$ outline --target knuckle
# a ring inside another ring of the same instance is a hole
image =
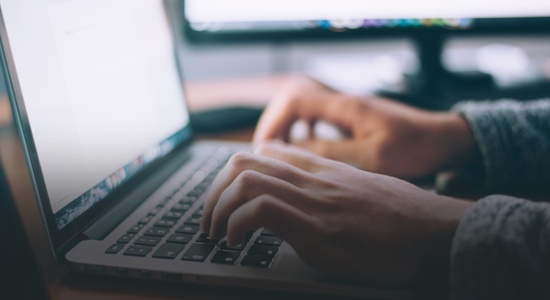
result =
[[[321,238],[319,238],[323,240],[323,243],[330,244],[337,244],[344,243],[350,240],[348,236],[349,235],[348,230],[344,229],[340,222],[331,218],[327,218],[324,222],[318,222],[316,230],[321,233]]]
[[[297,101],[298,103],[298,99],[297,95],[299,94],[297,90],[294,88],[287,88],[274,98],[274,100],[270,106],[270,110],[273,106],[275,110],[282,111],[290,111],[293,106],[294,106]]]
[[[286,147],[285,143],[279,140],[269,140],[264,142],[257,146],[254,153],[259,155],[262,156],[269,156],[270,154],[274,154],[281,153],[281,152],[285,146]]]
[[[265,194],[258,197],[255,202],[255,206],[254,209],[255,215],[259,215],[258,216],[267,214],[273,211],[274,201],[274,199],[270,196]]]
[[[288,106],[292,106],[293,104],[294,103],[298,101],[298,99],[297,95],[299,94],[299,90],[295,87],[291,87],[281,99],[282,100],[280,100],[283,106],[284,107]]]
[[[255,153],[259,154],[260,155],[264,155],[272,152],[274,147],[274,143],[270,142],[264,142],[257,146]]]
[[[342,187],[341,183],[336,180],[332,178],[324,178],[322,177],[317,179],[317,183],[321,188],[322,191],[339,191]]]
[[[245,170],[238,175],[235,181],[238,186],[242,189],[247,189],[251,187],[257,182],[259,174],[258,172],[250,170]]]
[[[244,168],[248,165],[249,162],[253,160],[253,156],[251,153],[243,152],[238,152],[232,156],[227,164],[230,168],[238,170],[240,170]]]

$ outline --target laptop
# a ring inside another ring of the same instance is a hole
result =
[[[199,231],[204,192],[233,153],[250,149],[248,144],[194,141],[183,90],[180,59],[176,48],[178,38],[163,0],[0,0],[0,32],[9,94],[36,195],[55,258],[58,263],[78,272],[156,280],[344,296],[356,296],[380,299],[406,299],[411,296],[408,291],[366,286],[337,279],[315,270],[304,263],[289,245],[264,228],[250,233],[246,243],[230,248],[223,240],[215,242]]]
[[[0,264],[2,267],[0,275],[0,293],[5,299],[38,300],[44,300],[48,298],[45,287],[42,280],[29,244],[7,181],[1,163],[0,166],[0,239],[4,242],[0,250]]]

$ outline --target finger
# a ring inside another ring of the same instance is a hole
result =
[[[289,133],[292,126],[298,119],[298,116],[294,108],[294,99],[276,98],[271,101],[264,111],[259,120],[253,137],[253,145],[269,139],[278,139],[284,141],[289,141]]]
[[[364,140],[357,140],[353,139],[336,141],[311,139],[309,140],[303,140],[294,144],[296,145],[329,159],[347,163],[359,167],[367,169],[375,162],[369,159],[371,151],[368,141]]]
[[[218,175],[205,195],[205,200],[203,216],[201,223],[201,229],[204,231],[209,231],[212,213],[222,193],[243,171],[248,170],[254,171],[277,178],[280,178],[297,186],[301,186],[309,181],[311,174],[308,174],[304,171],[285,162],[276,160],[272,158],[255,155],[248,153],[237,153],[232,157],[224,168]]]
[[[316,135],[315,131],[316,123],[317,125],[317,120],[313,119],[309,120],[308,120],[307,124],[308,134],[309,139],[314,139]]]
[[[313,152],[307,150],[296,146],[270,141],[270,142],[259,144],[254,151],[255,154],[284,162],[307,172],[314,173],[324,167],[323,159]]]
[[[265,227],[289,243],[294,246],[307,241],[308,235],[315,222],[312,217],[289,204],[275,197],[268,195],[261,195],[244,204],[232,213],[228,221],[228,232],[227,239],[228,243],[235,245],[242,243],[247,231]]]
[[[225,236],[227,222],[230,216],[236,209],[252,199],[264,194],[268,194],[278,198],[304,211],[309,211],[308,207],[312,205],[311,199],[304,190],[284,180],[259,173],[255,171],[248,170],[241,173],[222,193],[212,213],[210,231],[210,236],[214,238],[220,238]]]
[[[276,98],[266,109],[259,121],[253,139],[254,144],[271,139],[278,139],[288,141],[290,129],[296,120],[303,119],[307,121],[312,120],[324,120],[335,125],[347,130],[351,129],[351,125],[359,113],[357,109],[357,105],[358,101],[354,101],[344,96],[331,91],[332,92],[316,93],[313,95],[301,95],[290,98]]]

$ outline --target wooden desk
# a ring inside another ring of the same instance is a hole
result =
[[[63,268],[56,265],[51,253],[33,192],[21,146],[14,127],[11,122],[7,100],[4,95],[0,100],[0,157],[3,163],[28,235],[49,292],[51,299],[73,300],[100,299],[217,299],[266,299],[297,298],[290,295],[259,291],[205,287],[167,283],[163,283],[92,276],[72,273]],[[234,79],[215,82],[203,82],[191,83],[187,86],[190,108],[196,110],[214,107],[228,101],[256,105],[264,105],[275,91],[288,80],[288,76],[259,79]],[[243,141],[250,140],[253,129],[211,136],[207,136],[211,138]]]

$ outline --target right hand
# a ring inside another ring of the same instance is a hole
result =
[[[254,154],[240,153],[233,156],[217,177],[206,195],[201,228],[215,240],[227,236],[227,242],[234,245],[241,244],[248,231],[266,227],[289,243],[306,263],[328,273],[371,284],[403,287],[447,282],[452,239],[460,220],[471,203],[442,196],[423,190],[407,182],[394,178],[362,171],[342,163],[320,157],[308,151],[280,143],[259,144]]]
[[[457,113],[438,113],[420,110],[391,100],[377,97],[364,97],[342,94],[308,78],[299,78],[273,99],[260,120],[253,139],[256,144],[267,140],[278,139],[288,142],[291,127],[297,120],[305,120],[310,126],[310,138],[296,144],[325,157],[347,163],[368,171],[404,178],[415,178],[424,176],[472,161],[477,155],[476,143],[465,120]],[[319,119],[337,126],[349,135],[344,140],[336,141],[321,140],[315,137],[312,128]]]

